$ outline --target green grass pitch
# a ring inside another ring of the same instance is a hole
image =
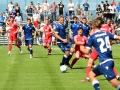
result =
[[[15,47],[13,47],[12,53],[9,57],[9,55],[7,55],[7,46],[0,46],[0,90],[94,90],[92,86],[91,82],[82,83],[80,80],[84,79],[86,70],[87,60],[80,58],[78,62],[74,65],[73,69],[70,70],[70,69],[65,73],[61,73],[59,69],[59,64],[63,55],[63,54],[60,49],[56,46],[52,46],[52,55],[50,56],[47,55],[47,50],[40,46],[33,46],[34,54],[34,58],[30,59],[29,57],[29,53],[24,46],[23,49],[23,54],[20,54],[19,49],[18,49]],[[113,45],[112,47],[114,59],[115,61],[115,67],[120,75],[120,46],[118,45]],[[112,87],[104,77],[105,76],[99,76],[98,78],[100,82],[100,86],[101,90],[116,90],[116,89]],[[95,63],[98,64],[98,61]],[[71,57],[74,58],[74,57],[75,56]],[[71,59],[70,63],[72,61]]]

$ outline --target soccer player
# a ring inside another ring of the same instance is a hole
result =
[[[90,26],[88,25],[87,24],[87,19],[84,17],[82,20],[82,24],[81,25],[83,29],[83,36],[86,36],[88,38],[90,30]]]
[[[57,39],[57,44],[60,49],[64,52],[64,56],[63,56],[61,64],[60,62],[60,66],[61,66],[65,64],[69,66],[68,67],[72,68],[71,67],[69,63],[69,59],[70,60],[73,54],[73,51],[75,50],[73,50],[71,45],[69,44],[67,39],[66,38],[66,29],[68,26],[68,22],[66,19],[66,24],[64,24],[64,18],[65,17],[61,16],[59,18],[59,23],[56,28],[55,32],[55,36]]]
[[[92,65],[94,65],[94,63],[97,59],[98,58],[98,54],[96,50],[95,50],[93,47],[92,52],[90,55],[87,66],[86,73],[86,79],[84,80],[80,80],[83,82],[85,82],[89,81],[89,73],[91,70]],[[102,19],[100,18],[96,18],[99,20],[100,20],[102,25],[100,30],[103,32],[113,33],[113,31],[114,31],[112,26],[111,25],[111,20],[109,19],[107,19],[107,24],[103,25],[105,24],[102,24]],[[113,70],[115,74],[117,79],[120,80],[120,77],[117,72],[115,68],[113,68]],[[93,33],[90,35],[94,34],[94,30],[90,31]],[[105,26],[106,26],[106,27],[105,28]],[[109,27],[110,27],[110,28],[109,29]]]
[[[83,31],[83,29],[84,28],[80,27],[78,29],[78,36],[77,34],[74,38],[75,44],[75,57],[72,61],[71,66],[72,68],[73,66],[77,61],[77,59],[78,61],[80,57],[87,58],[89,58],[89,56],[85,54],[81,51],[80,50],[80,46],[83,45],[85,46],[87,42],[88,39],[84,36],[82,35]]]
[[[52,36],[53,30],[51,24],[50,26],[50,22],[49,19],[46,19],[45,22],[45,24],[43,28],[45,37],[44,39],[44,43],[43,44],[44,48],[48,50],[48,55],[51,55],[51,49],[52,51],[50,44],[51,46],[52,40]]]
[[[81,51],[82,51],[86,54],[88,54],[90,52],[90,48],[93,46],[98,53],[99,57],[99,60],[100,64],[92,70],[89,74],[89,76],[92,82],[92,84],[95,90],[100,90],[99,83],[99,82],[96,77],[103,74],[105,77],[110,83],[113,87],[117,88],[117,90],[120,90],[120,84],[117,80],[115,74],[113,70],[114,66],[114,62],[113,58],[112,53],[110,42],[110,40],[117,39],[119,39],[120,41],[120,36],[117,36],[109,33],[103,32],[100,30],[101,26],[101,21],[97,19],[96,19],[92,21],[92,27],[95,32],[92,36],[91,35],[88,41],[87,47],[82,46],[80,47]]]
[[[35,33],[34,34],[34,38],[36,38],[36,32],[34,27],[31,22],[31,19],[27,18],[27,24],[25,24],[22,28],[25,38],[25,44],[27,48],[30,53],[30,58],[33,58],[33,54],[32,43],[33,36],[32,35],[33,30]]]
[[[74,40],[74,35],[75,37],[78,33],[78,28],[81,27],[81,24],[77,22],[77,17],[75,15],[73,18],[74,23],[72,24],[71,25],[71,30],[73,34],[73,41],[72,39],[73,45],[75,43]]]
[[[20,53],[22,53],[22,48],[21,50],[20,44],[17,43],[17,34],[19,30],[19,28],[18,23],[17,25],[14,21],[14,18],[10,16],[10,21],[8,25],[8,26],[11,28],[7,30],[7,34],[8,32],[9,34],[8,40],[9,38],[8,45],[8,55],[11,55],[12,45],[12,41],[15,45],[16,46],[20,49]]]

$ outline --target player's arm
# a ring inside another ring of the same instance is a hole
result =
[[[81,42],[77,40],[77,36],[75,36],[74,39],[76,45],[81,45],[85,44],[85,42]]]
[[[59,27],[57,26],[55,30],[55,37],[60,40],[66,43],[68,42],[67,39],[64,39],[60,37],[58,33],[59,33]]]

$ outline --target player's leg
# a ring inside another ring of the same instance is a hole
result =
[[[51,36],[48,40],[48,55],[51,55],[52,48],[51,50],[52,37]]]
[[[100,65],[99,65],[96,67],[91,71],[90,70],[89,76],[93,86],[95,90],[100,90],[99,83],[99,82],[96,77],[100,75],[102,75],[102,71],[100,70],[102,70]]]
[[[22,49],[20,45],[20,44],[17,43],[17,40],[13,41],[15,46],[16,46],[20,49],[20,53],[22,53]]]
[[[118,73],[114,67],[113,70],[116,76],[117,80],[120,80],[120,77]]]
[[[33,52],[32,45],[32,40],[28,40],[29,45],[28,45],[30,52],[30,58],[34,57],[33,56]]]
[[[11,42],[12,37],[9,37],[8,46],[8,55],[11,55],[12,45],[12,40]]]
[[[72,60],[71,67],[73,67],[73,65],[77,62],[78,58],[79,60],[80,54],[78,50],[75,54],[75,58]]]

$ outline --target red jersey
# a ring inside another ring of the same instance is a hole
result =
[[[33,23],[36,29],[37,27],[38,29],[40,22],[38,21],[34,21],[34,23]]]
[[[101,31],[104,32],[113,33],[114,31],[114,27],[111,25],[103,24],[101,27]]]
[[[89,40],[84,36],[75,35],[77,36],[74,37],[74,41],[83,42],[85,42],[84,47],[87,42]],[[80,45],[75,45],[75,49],[79,49],[80,47]],[[82,43],[82,45],[83,45],[83,44]]]
[[[50,25],[46,25],[43,27],[45,36],[52,36],[51,32],[52,26]]]
[[[10,22],[9,25],[11,27],[10,30],[10,36],[12,36],[17,35],[16,31],[18,30],[18,25],[16,23],[12,22]]]

